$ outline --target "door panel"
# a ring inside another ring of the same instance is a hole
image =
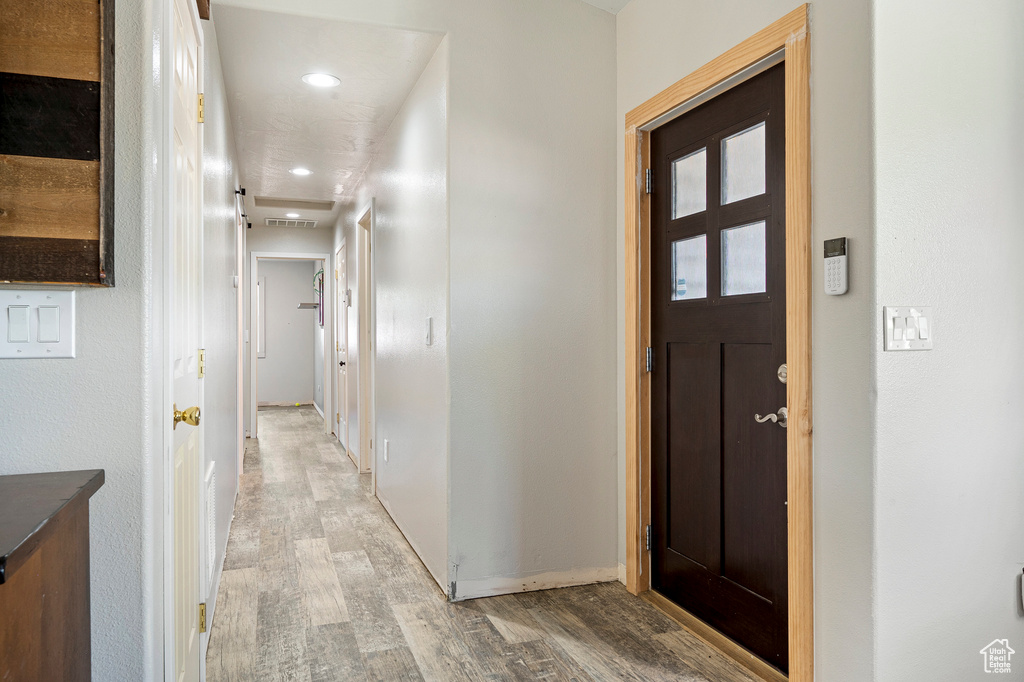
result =
[[[720,463],[703,455],[711,442],[717,442],[719,433],[712,427],[717,419],[718,367],[720,363],[718,344],[700,343],[669,343],[667,353],[669,436],[669,484],[673,494],[670,500],[668,535],[668,548],[712,570],[718,571],[721,557],[720,500],[716,493],[721,476]],[[702,400],[688,399],[693,395],[700,395]]]
[[[722,460],[723,576],[772,602],[779,596],[775,593],[780,577],[785,584],[785,564],[778,565],[775,549],[780,546],[785,547],[785,527],[775,515],[761,513],[779,500],[785,500],[785,430],[769,423],[758,424],[752,415],[773,411],[778,400],[777,391],[766,381],[751,381],[751,377],[769,377],[776,382],[771,344],[723,344],[722,381]]]
[[[775,374],[785,358],[784,70],[779,65],[739,85],[654,131],[651,138],[652,193],[651,250],[651,330],[654,364],[651,380],[652,526],[652,587],[781,670],[788,668],[786,505],[786,431],[779,423],[754,420],[784,407],[787,393]]]
[[[200,191],[200,135],[197,111],[200,73],[200,44],[193,11],[186,0],[176,0],[173,4],[173,174],[172,240],[173,260],[171,296],[173,402],[178,410],[199,405],[202,420],[202,386],[198,375],[202,330],[202,233]],[[200,567],[201,490],[200,479],[203,462],[201,427],[181,422],[173,429],[173,486],[172,501],[173,551],[174,677],[178,682],[196,682],[200,676],[200,653],[198,606],[201,600]]]

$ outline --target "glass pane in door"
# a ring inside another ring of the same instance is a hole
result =
[[[721,278],[722,296],[730,296],[766,292],[766,270],[765,221],[723,230],[721,234],[722,259]]]
[[[724,139],[722,143],[722,203],[726,204],[765,193],[766,164],[765,141],[765,122],[761,122],[741,132]]]
[[[706,235],[702,235],[675,241],[672,246],[672,300],[702,299],[707,297]]]

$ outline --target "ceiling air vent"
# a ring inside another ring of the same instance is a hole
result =
[[[309,228],[314,228],[318,225],[318,220],[287,219],[267,218],[265,221],[267,226],[284,227]]]

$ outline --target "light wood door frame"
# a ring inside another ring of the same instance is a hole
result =
[[[813,682],[813,582],[810,293],[811,265],[810,91],[809,4],[804,4],[629,112],[625,119],[626,475],[627,589],[635,595],[651,590],[651,561],[644,542],[645,529],[651,520],[651,379],[644,370],[645,350],[651,343],[650,278],[650,197],[642,190],[650,159],[650,131],[780,61],[785,63],[786,280],[787,394],[789,425],[787,432],[788,577],[790,681]]]

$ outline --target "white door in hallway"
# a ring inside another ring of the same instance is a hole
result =
[[[336,366],[337,370],[336,385],[336,400],[335,431],[342,446],[348,450],[348,430],[347,426],[348,404],[347,364],[348,360],[348,330],[347,326],[348,310],[348,284],[345,241],[336,253],[336,306],[335,310]]]
[[[172,476],[171,523],[173,527],[173,542],[171,546],[174,665],[174,679],[178,682],[197,682],[200,678],[200,625],[199,621],[200,577],[201,480],[203,460],[201,427],[202,383],[199,377],[202,322],[201,130],[198,118],[200,85],[201,33],[194,5],[187,0],[173,0],[172,121],[172,203],[170,295],[170,321],[169,338],[171,349],[172,397],[175,410],[171,450]]]

